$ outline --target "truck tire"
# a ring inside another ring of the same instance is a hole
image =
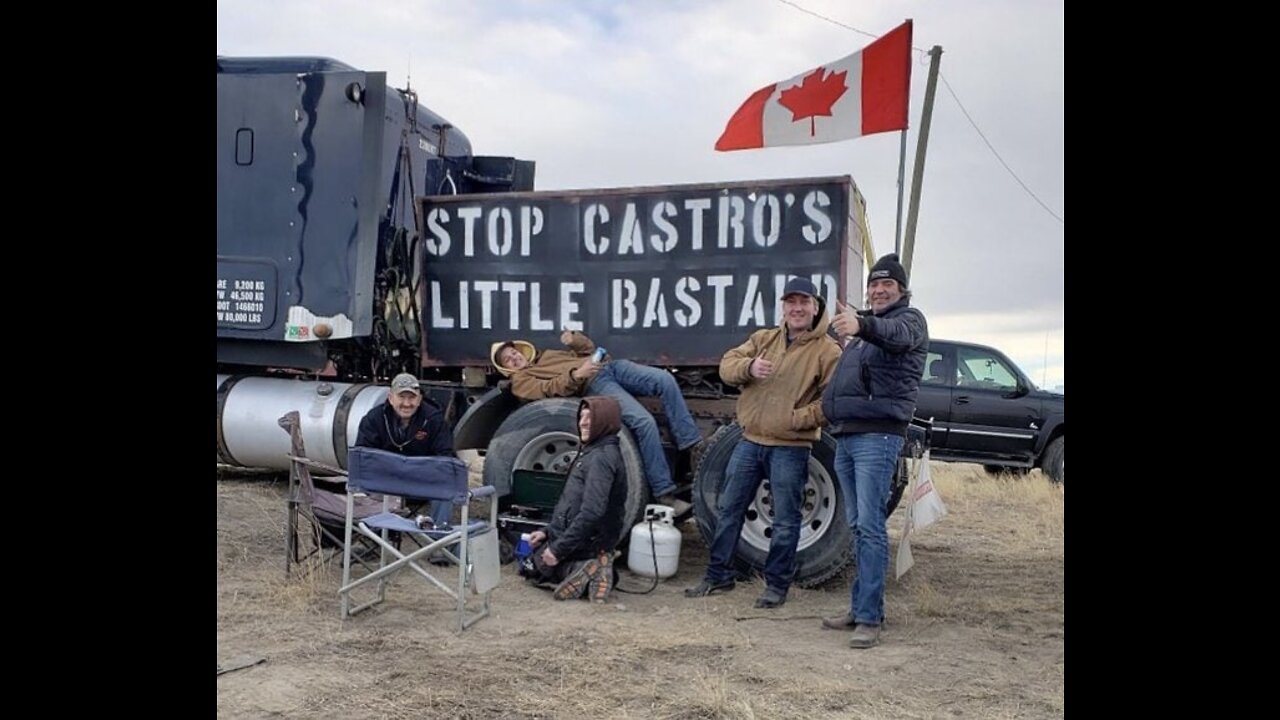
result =
[[[826,433],[815,446],[809,462],[809,478],[805,488],[806,496],[802,516],[795,582],[802,587],[814,587],[838,574],[850,562],[850,538],[834,467],[835,443]],[[695,471],[694,496],[698,526],[705,542],[710,545],[715,534],[717,500],[727,478],[726,470],[734,449],[742,437],[742,429],[736,422],[722,427],[705,442],[705,450]],[[771,534],[769,487],[765,479],[748,511],[734,557],[735,568],[742,574],[763,573]]]
[[[577,411],[580,401],[576,398],[554,398],[532,402],[521,407],[507,416],[490,442],[485,455],[484,483],[495,487],[501,495],[510,494],[512,487],[512,473],[519,469],[544,471],[566,476],[579,445],[577,433]],[[623,525],[619,541],[627,538],[632,526],[638,522],[648,496],[648,490],[637,446],[629,430],[624,427],[619,433],[621,454],[626,468],[627,494]]]
[[[1064,483],[1065,472],[1064,445],[1065,435],[1058,437],[1051,442],[1044,453],[1042,459],[1041,468],[1053,483]]]

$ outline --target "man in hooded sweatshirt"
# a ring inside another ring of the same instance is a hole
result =
[[[557,601],[581,597],[585,591],[589,599],[598,602],[606,601],[612,589],[612,556],[623,531],[627,484],[617,433],[621,428],[621,407],[615,398],[603,396],[584,397],[579,406],[578,425],[581,449],[569,472],[564,488],[547,527],[531,534],[530,543],[536,553],[541,547],[541,561],[548,568],[563,568],[557,573],[561,580],[554,593]]]
[[[824,303],[812,281],[798,276],[788,281],[783,290],[784,321],[779,327],[760,330],[723,356],[719,370],[722,380],[741,388],[736,413],[744,434],[729,459],[726,484],[719,495],[716,529],[710,548],[710,559],[702,582],[684,591],[687,597],[701,597],[735,588],[733,559],[747,510],[755,500],[759,486],[766,476],[770,482],[772,534],[764,572],[767,588],[754,604],[758,608],[776,608],[784,603],[795,572],[808,463],[813,443],[819,440],[824,420],[820,404],[822,390],[832,375],[841,350],[827,334],[828,324]]]
[[[927,324],[923,313],[911,306],[906,272],[894,253],[881,257],[868,274],[867,298],[869,310],[859,312],[841,305],[832,326],[842,338],[849,338],[834,377],[823,394],[822,408],[837,446],[835,462],[858,571],[851,585],[850,608],[845,615],[822,620],[825,628],[851,631],[849,646],[855,648],[869,648],[878,644],[884,616],[884,581],[888,559],[887,502],[892,477],[914,409],[929,344]]]
[[[676,487],[662,444],[656,421],[634,395],[659,397],[679,451],[686,451],[701,442],[701,434],[689,411],[678,385],[670,372],[621,359],[607,359],[597,362],[591,357],[596,348],[591,339],[581,332],[566,330],[559,337],[568,350],[544,350],[539,354],[531,343],[521,340],[494,343],[491,349],[491,360],[498,372],[512,379],[511,388],[515,396],[526,401],[555,397],[568,397],[592,394],[614,397],[620,405],[622,422],[632,433],[638,446],[652,495],[658,503],[672,507],[677,517],[686,514],[691,508],[689,503],[675,497]]]

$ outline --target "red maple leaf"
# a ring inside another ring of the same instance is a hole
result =
[[[845,82],[847,71],[832,73],[823,79],[824,68],[820,67],[805,76],[801,84],[782,91],[778,102],[792,112],[794,122],[807,117],[811,120],[811,137],[816,134],[814,117],[819,116],[832,116],[831,107],[848,89]]]

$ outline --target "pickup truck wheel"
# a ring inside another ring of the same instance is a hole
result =
[[[1064,483],[1065,472],[1064,445],[1065,436],[1060,436],[1051,442],[1043,455],[1041,469],[1049,476],[1050,480],[1056,483]]]
[[[513,473],[518,470],[528,470],[554,474],[565,480],[579,448],[576,424],[579,402],[578,398],[556,398],[532,402],[519,408],[505,419],[491,441],[485,455],[484,484],[493,485],[503,495],[511,493]],[[643,511],[648,491],[637,446],[629,430],[624,427],[619,433],[621,453],[626,470],[628,488],[622,531],[618,541],[625,539]]]
[[[796,583],[803,587],[815,587],[839,573],[850,561],[850,541],[834,466],[835,445],[833,439],[824,433],[821,442],[815,445],[809,461],[809,476],[806,484],[797,555]],[[720,428],[705,444],[705,450],[695,470],[694,499],[699,530],[708,546],[714,538],[717,520],[717,499],[727,480],[726,470],[734,449],[742,437],[742,428],[735,423]],[[770,516],[772,505],[768,479],[757,490],[756,497],[748,509],[734,559],[736,569],[742,574],[763,573],[772,530]]]

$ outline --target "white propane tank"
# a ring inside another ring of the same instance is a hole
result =
[[[646,506],[644,516],[645,520],[634,526],[631,532],[628,556],[628,566],[632,573],[645,577],[654,577],[655,557],[657,558],[657,577],[662,578],[669,578],[677,573],[682,537],[680,531],[673,526],[674,509],[663,505],[651,504]]]

